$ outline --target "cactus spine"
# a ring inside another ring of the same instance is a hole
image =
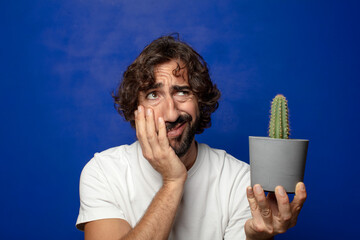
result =
[[[269,137],[273,138],[277,138],[288,139],[290,134],[288,113],[288,106],[286,98],[281,94],[277,94],[279,95],[276,95],[272,102],[271,107],[271,114],[269,128]]]

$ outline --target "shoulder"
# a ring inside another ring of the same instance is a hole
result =
[[[204,157],[207,158],[206,161],[210,161],[211,164],[217,165],[217,167],[225,168],[246,173],[250,171],[250,167],[248,163],[246,163],[234,157],[230,154],[223,150],[209,147],[208,145],[202,143],[200,144],[199,145],[199,151],[203,152]]]
[[[98,176],[102,174],[111,174],[113,171],[118,173],[124,171],[128,168],[130,160],[137,156],[138,143],[136,142],[130,145],[123,145],[111,148],[98,153],[95,153],[93,158],[87,163],[83,169],[81,174],[81,178],[88,176],[86,175]]]
[[[99,153],[95,153],[94,158],[95,158],[101,161],[107,161],[118,160],[122,158],[125,158],[129,156],[132,157],[132,156],[137,154],[137,150],[138,142],[134,142],[133,144],[129,145],[123,145],[111,148],[110,148]]]
[[[77,223],[77,227],[81,230],[86,222],[102,219],[116,218],[127,219],[126,213],[124,212],[125,204],[120,196],[127,196],[128,192],[127,191],[129,185],[126,177],[129,176],[129,159],[133,156],[137,154],[137,150],[136,143],[129,145],[124,145],[108,149],[104,151],[95,154],[93,158],[86,164],[82,171],[80,178],[79,190],[80,196],[80,209]]]

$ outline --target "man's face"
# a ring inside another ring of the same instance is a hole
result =
[[[176,77],[173,73],[178,65],[176,61],[172,61],[156,66],[154,70],[155,82],[151,89],[145,92],[140,92],[139,97],[139,104],[145,107],[145,109],[149,108],[153,109],[155,120],[157,130],[158,130],[157,121],[159,117],[163,118],[167,127],[167,135],[170,145],[178,156],[181,157],[187,152],[194,140],[195,133],[199,119],[199,112],[197,99],[191,90],[188,81],[187,72],[185,68],[179,71]],[[179,62],[180,67],[183,67],[183,63]]]

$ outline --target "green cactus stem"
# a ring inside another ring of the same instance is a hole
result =
[[[277,138],[288,139],[290,134],[288,113],[288,106],[286,98],[281,94],[277,94],[279,95],[276,95],[272,102],[271,107],[271,112],[269,128],[269,137],[273,138]]]

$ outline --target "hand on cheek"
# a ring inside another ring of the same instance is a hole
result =
[[[142,149],[143,155],[149,162],[155,170],[159,172],[162,175],[164,182],[181,180],[183,183],[186,178],[187,174],[185,166],[177,156],[174,151],[170,146],[168,141],[165,123],[162,117],[157,120],[158,132],[156,129],[156,124],[153,110],[150,108],[145,109],[144,107],[140,105],[137,110],[134,114],[135,116],[136,134]]]

